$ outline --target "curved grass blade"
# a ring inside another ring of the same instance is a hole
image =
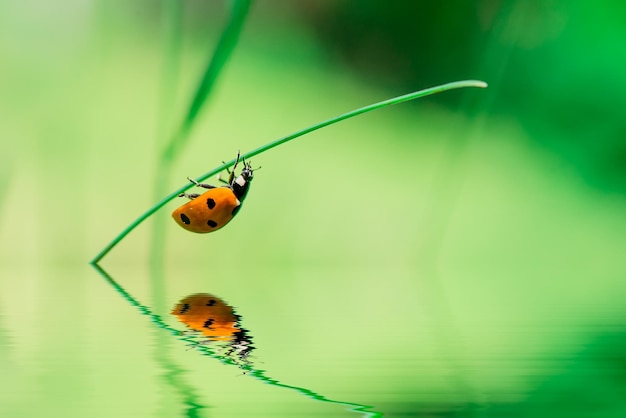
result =
[[[319,129],[350,118],[375,110],[434,94],[455,89],[470,87],[486,88],[487,84],[482,81],[470,80],[449,83],[400,96],[369,105],[340,115],[278,139],[249,152],[241,155],[248,159],[301,136]],[[91,262],[91,264],[96,264],[129,233],[150,216],[170,201],[193,186],[193,184],[189,183],[166,196],[128,226],[104,248],[97,255]],[[235,164],[235,158],[219,166],[199,177],[196,179],[199,183]]]

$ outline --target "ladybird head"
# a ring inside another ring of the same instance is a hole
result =
[[[246,162],[244,158],[243,162],[244,166],[240,175],[242,177],[248,182],[252,180],[253,178],[253,173],[254,169],[252,169],[251,164],[251,162]]]
[[[250,162],[246,162],[243,158],[243,164],[244,166],[241,172],[237,177],[233,179],[230,185],[235,195],[240,201],[244,200],[248,192],[250,184],[253,178],[253,170],[251,166]]]

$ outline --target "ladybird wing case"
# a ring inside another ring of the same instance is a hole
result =
[[[189,231],[199,233],[207,233],[215,231],[223,227],[231,220],[241,204],[230,187],[217,187],[208,191],[196,198],[186,203],[177,209],[172,213],[172,217],[180,226]]]
[[[180,301],[170,313],[174,315],[183,323],[191,329],[198,331],[206,336],[218,339],[223,338],[230,339],[235,333],[241,331],[238,327],[238,317],[234,312],[233,308],[227,304],[221,299],[210,294],[201,293],[188,296]]]

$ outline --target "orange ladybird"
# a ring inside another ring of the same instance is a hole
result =
[[[242,158],[243,168],[240,174],[235,178],[235,170],[239,162],[239,154],[238,154],[232,171],[228,171],[229,175],[228,181],[223,181],[227,185],[218,187],[209,184],[199,183],[192,179],[188,179],[195,185],[209,190],[202,194],[190,194],[184,193],[178,196],[192,199],[172,212],[172,217],[180,226],[189,231],[197,233],[207,233],[215,231],[225,226],[238,212],[249,190],[250,184],[253,178],[253,168]]]
[[[233,308],[227,304],[221,299],[212,295],[204,293],[200,293],[185,297],[172,309],[171,314],[175,316],[190,329],[200,332],[213,340],[230,340],[234,338],[237,333],[241,333],[242,329],[238,327],[239,316],[235,314]]]

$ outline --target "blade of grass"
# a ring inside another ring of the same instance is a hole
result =
[[[471,80],[464,80],[445,84],[396,97],[366,106],[340,115],[278,139],[249,152],[241,155],[248,159],[301,136],[311,132],[344,120],[375,110],[434,94],[455,89],[470,87],[486,88],[487,84],[483,81]],[[170,201],[193,186],[190,182],[166,196],[128,226],[94,257],[90,264],[96,264],[129,233],[150,216]],[[196,180],[200,182],[224,170],[228,167],[234,165],[235,161],[234,159],[219,166],[199,177]]]
[[[215,50],[205,70],[186,115],[177,131],[174,134],[168,146],[164,149],[163,156],[164,159],[173,159],[178,155],[179,151],[185,144],[189,137],[189,132],[199,113],[213,89],[219,74],[230,57],[236,45],[240,35],[251,4],[251,0],[233,0],[230,18],[226,26],[222,32]]]

